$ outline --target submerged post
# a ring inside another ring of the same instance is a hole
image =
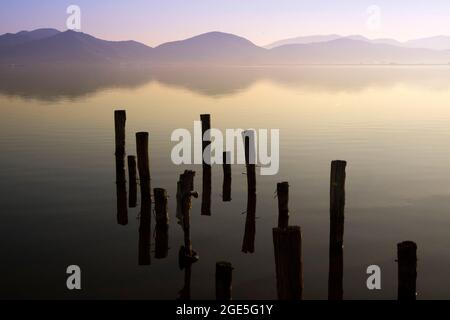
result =
[[[216,265],[215,281],[216,285],[216,300],[222,300],[220,301],[228,300],[232,300],[232,272],[233,268],[231,263],[227,262],[217,262]]]
[[[346,161],[335,160],[331,163],[330,186],[330,227],[329,250],[329,267],[328,290],[328,300],[343,300],[343,248],[344,226],[345,197]]]
[[[416,300],[416,289],[417,267],[417,246],[415,242],[410,241],[406,241],[397,244],[397,251],[398,273],[398,300]]]
[[[282,182],[277,184],[277,188],[278,208],[279,212],[278,219],[278,228],[279,228],[283,229],[288,227],[289,219],[289,211],[288,207],[289,197],[289,183],[287,182]]]
[[[202,160],[203,166],[202,189],[202,193],[201,214],[209,216],[211,215],[211,156],[210,152],[205,151],[211,142],[210,131],[211,127],[209,114],[202,114],[200,116],[202,127]]]
[[[223,172],[224,176],[222,192],[222,200],[225,202],[231,201],[231,183],[232,179],[231,172],[231,152],[223,152]]]
[[[127,158],[128,165],[129,183],[129,207],[132,208],[136,207],[137,201],[137,174],[136,161],[136,157],[130,154]]]
[[[277,290],[278,300],[299,300],[303,299],[303,271],[301,230],[299,226],[291,226],[285,229],[277,228],[273,228],[273,238],[275,261],[276,270]]]
[[[159,259],[167,257],[168,251],[168,225],[169,227],[168,218],[168,206],[167,193],[165,189],[159,188],[155,188],[153,192],[155,201],[155,207],[156,225],[155,229],[156,233],[155,240],[155,258]]]

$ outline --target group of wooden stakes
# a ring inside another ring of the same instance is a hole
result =
[[[114,113],[115,127],[115,144],[117,199],[117,222],[121,225],[128,225],[128,216],[127,207],[137,207],[137,180],[139,180],[141,200],[139,234],[139,265],[150,265],[150,256],[151,210],[152,199],[150,183],[149,155],[148,150],[149,132],[136,132],[136,156],[127,155],[129,190],[129,196],[127,200],[125,161],[125,133],[126,111],[117,109]],[[277,183],[278,212],[278,227],[272,229],[276,272],[277,294],[278,300],[303,300],[303,279],[302,238],[300,226],[289,226],[289,182]],[[346,165],[345,161],[337,160],[331,162],[330,191],[330,222],[329,257],[328,300],[343,300],[343,249]],[[177,184],[176,207],[176,217],[184,232],[184,243],[179,252],[179,267],[185,271],[184,286],[179,295],[179,299],[190,300],[190,291],[191,265],[198,260],[198,255],[192,248],[190,233],[190,213],[192,197],[197,198],[198,194],[194,189],[195,171],[186,170],[181,174]],[[411,241],[405,241],[397,244],[398,282],[398,300],[416,300],[417,260],[417,245]],[[248,196],[245,229],[242,251],[246,253],[254,253],[256,194],[256,181],[255,164],[249,161],[252,145],[248,136],[244,136]],[[155,234],[155,259],[165,258],[168,253],[168,196],[166,190],[161,188],[153,188],[153,196],[156,221]],[[216,263],[216,300],[232,300],[232,276],[233,268],[230,262],[221,261]],[[201,215],[210,215],[211,199],[211,165],[203,162],[202,168],[203,174]],[[224,201],[231,201],[231,168],[229,151],[223,153],[223,170],[224,176],[222,197]],[[210,128],[210,114],[200,115],[203,135]],[[210,141],[202,141],[203,151],[209,145]]]

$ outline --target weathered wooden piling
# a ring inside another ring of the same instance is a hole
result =
[[[139,178],[141,190],[141,202],[142,198],[146,198],[151,199],[150,179],[149,158],[148,148],[149,138],[149,132],[137,132],[136,135],[137,162],[139,174]]]
[[[247,198],[247,203],[246,218],[244,234],[242,246],[242,253],[255,253],[255,245],[256,223],[256,194],[252,193],[248,193]]]
[[[302,250],[302,244],[301,230],[299,226],[290,226],[287,228],[273,228],[273,238],[275,261],[276,270],[277,290],[278,300],[298,300],[303,299],[303,273]]]
[[[116,186],[117,208],[117,223],[121,225],[128,225],[127,199],[126,182],[125,159],[125,134],[126,112],[123,110],[117,110],[114,112],[115,132],[115,153],[116,175]]]
[[[223,182],[222,195],[222,200],[225,202],[231,201],[231,184],[232,180],[231,171],[231,152],[223,152],[223,172],[224,178]]]
[[[178,216],[182,227],[184,232],[184,258],[189,262],[195,262],[198,258],[197,254],[192,248],[191,240],[190,235],[190,211],[192,203],[191,197],[198,198],[198,193],[193,190],[193,180],[195,175],[195,171],[186,170],[180,177],[178,184],[177,199],[177,210],[179,210]],[[184,261],[180,260],[180,266],[183,266]]]
[[[215,281],[216,291],[216,300],[224,301],[232,299],[232,274],[233,268],[231,263],[222,261],[216,263]]]
[[[256,193],[256,159],[255,132],[252,130],[248,130],[243,133],[244,138],[245,154],[246,167],[247,181],[248,193]]]
[[[336,160],[331,162],[330,187],[330,227],[329,250],[329,266],[328,289],[328,300],[343,300],[343,248],[344,226],[345,196],[346,162],[344,161]]]
[[[125,131],[126,115],[126,111],[124,110],[115,110],[114,114],[115,126],[115,155],[118,156],[124,156],[125,154]]]
[[[397,251],[398,273],[398,300],[416,300],[416,290],[417,268],[417,246],[415,242],[409,241],[405,241],[397,244]]]
[[[202,127],[202,153],[203,157],[202,164],[203,173],[202,180],[202,194],[201,211],[201,215],[211,216],[211,178],[211,153],[206,150],[211,143],[211,139],[209,130],[211,129],[210,116],[209,114],[202,114],[200,116]]]
[[[203,165],[210,165],[210,158],[211,154],[209,153],[205,153],[205,149],[210,145],[211,141],[210,133],[209,131],[211,128],[210,118],[210,114],[201,114],[200,117],[202,128],[202,149],[203,161]]]
[[[282,182],[277,184],[277,188],[278,208],[279,213],[278,218],[278,228],[287,228],[289,223],[289,211],[288,207],[289,197],[289,183],[287,182]]]
[[[168,220],[168,198],[166,190],[161,188],[154,188],[153,195],[154,195],[155,207],[156,224],[155,231],[155,259],[161,259],[167,257],[168,251],[168,229],[169,225]]]
[[[130,154],[127,158],[128,168],[128,172],[129,180],[128,178],[129,186],[129,200],[128,204],[130,208],[132,208],[136,207],[137,203],[137,172],[136,161],[136,157]]]

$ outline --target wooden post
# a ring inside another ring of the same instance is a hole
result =
[[[223,172],[224,176],[222,194],[222,200],[225,202],[231,201],[231,183],[232,179],[231,172],[231,152],[223,152]]]
[[[303,270],[301,236],[301,230],[299,226],[291,226],[285,229],[277,228],[273,228],[273,240],[275,257],[276,273],[278,300],[301,300],[303,297]]]
[[[224,301],[225,300],[232,300],[232,272],[233,268],[230,262],[217,262],[216,265],[215,281],[216,285],[216,300]]]
[[[148,153],[149,133],[147,132],[138,132],[136,135],[137,162],[139,174],[139,178],[141,190],[141,202],[143,198],[147,198],[151,200],[150,183],[149,155]]]
[[[415,242],[410,241],[406,241],[397,244],[397,251],[398,273],[398,300],[416,300],[416,289],[417,267],[417,246]]]
[[[277,188],[278,208],[279,212],[278,221],[278,228],[279,228],[283,229],[288,227],[289,219],[289,211],[288,207],[289,197],[289,186],[288,182],[282,182],[277,184]]]
[[[242,247],[242,253],[254,253],[255,249],[255,244],[256,222],[256,194],[250,193],[247,196],[247,208],[246,217],[245,228]]]
[[[203,165],[202,188],[202,193],[201,214],[209,216],[211,215],[211,156],[210,152],[205,152],[206,148],[210,145],[211,141],[209,130],[211,129],[210,116],[209,114],[202,114],[200,116],[202,127],[202,161]]]
[[[168,251],[168,206],[167,193],[165,189],[159,188],[155,188],[153,192],[155,201],[155,205],[156,225],[155,229],[156,233],[155,240],[155,259],[161,259],[167,257]]]
[[[343,248],[344,226],[345,196],[346,162],[344,161],[336,160],[331,162],[330,187],[330,227],[329,250],[329,267],[328,290],[328,300],[343,300]]]
[[[139,177],[141,193],[141,210],[140,215],[139,238],[139,265],[150,265],[150,256],[151,238],[150,234],[151,226],[151,198],[150,175],[149,163],[148,146],[149,136],[148,132],[138,132],[136,135],[137,163],[139,173]]]
[[[245,153],[246,167],[247,175],[247,179],[248,193],[256,194],[256,170],[255,172],[256,165],[256,161],[255,138],[255,132],[252,130],[248,130],[243,133],[244,137]]]
[[[115,126],[115,155],[118,156],[124,156],[125,154],[125,131],[126,115],[126,111],[124,110],[115,110],[114,114]]]
[[[182,251],[180,249],[180,253],[184,250],[184,256],[180,256],[180,266],[183,267],[186,263],[190,263],[194,262],[198,260],[198,256],[194,250],[192,250],[192,246],[190,236],[190,211],[192,202],[191,197],[197,198],[198,196],[197,192],[193,191],[193,180],[195,175],[194,171],[187,170],[182,174],[180,175],[180,179],[178,183],[178,189],[177,196],[178,206],[180,213],[180,223],[183,229],[184,233],[184,247]]]
[[[137,178],[136,157],[130,154],[127,158],[128,165],[129,181],[129,207],[132,208],[136,207],[137,203]]]
[[[128,223],[127,201],[126,182],[125,159],[125,134],[126,112],[123,110],[117,110],[114,112],[115,132],[115,152],[116,174],[116,186],[117,208],[117,223],[121,225],[127,225]]]
[[[206,154],[205,153],[205,149],[210,145],[211,141],[210,134],[205,134],[207,131],[211,129],[210,119],[210,115],[208,114],[202,114],[200,116],[202,127],[202,153],[203,165],[210,165],[210,153]],[[209,159],[207,160],[209,161],[205,161],[205,158]]]

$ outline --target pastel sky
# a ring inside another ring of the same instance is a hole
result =
[[[168,41],[182,39],[209,31],[220,31],[232,33],[245,37],[259,45],[265,45],[276,40],[303,35],[339,33],[344,35],[359,34],[372,38],[388,37],[404,40],[421,37],[445,34],[450,35],[450,0],[444,0],[264,0],[115,0],[101,1],[85,0],[1,0],[0,11],[0,34],[44,27],[50,27],[65,31],[67,17],[66,8],[73,3],[81,8],[81,25],[82,31],[104,39],[113,40],[122,40],[133,39],[153,46]],[[367,24],[368,20],[371,16],[367,11],[372,4],[380,8],[380,24]]]

